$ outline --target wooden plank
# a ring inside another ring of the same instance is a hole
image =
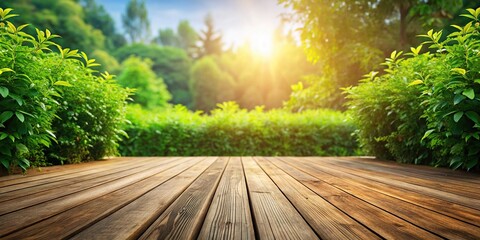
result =
[[[334,206],[281,170],[267,161],[263,158],[254,158],[257,163],[274,182],[277,186],[295,207],[314,230],[320,238],[325,239],[379,239],[379,237],[368,229],[342,212]]]
[[[267,158],[268,161],[278,167],[291,176],[342,211],[369,228],[385,239],[440,239],[439,237],[416,226],[396,216],[362,200],[311,175],[301,171],[289,165],[282,161],[271,158]],[[287,178],[282,174],[277,174],[278,177]],[[322,222],[326,220],[318,219]],[[314,217],[313,221],[318,220]],[[289,164],[295,164],[291,162]]]
[[[73,183],[67,182],[56,188],[50,189],[48,185],[46,190],[42,190],[44,185],[36,187],[41,189],[39,192],[3,202],[0,205],[0,216],[14,211],[32,206],[75,193],[111,182],[131,175],[140,173],[153,167],[163,167],[176,162],[177,158],[172,158],[168,160],[157,162],[152,158],[143,163],[139,163],[140,167],[132,167],[128,166],[125,168],[115,168],[113,171],[105,170],[106,175],[101,175],[96,178],[88,180]]]
[[[461,170],[454,170],[446,168],[439,167],[437,168],[425,165],[416,165],[403,163],[399,163],[392,161],[379,160],[379,159],[363,157],[337,157],[334,159],[343,160],[354,161],[359,162],[363,162],[367,164],[379,166],[383,166],[389,168],[394,168],[405,173],[415,173],[421,176],[427,175],[440,180],[445,179],[459,180],[459,183],[465,183],[465,182],[474,186],[480,184],[480,173],[476,172],[468,172]]]
[[[24,184],[30,182],[38,182],[42,180],[48,179],[52,181],[57,177],[64,176],[68,176],[72,174],[81,172],[86,171],[94,170],[106,166],[110,166],[114,165],[118,166],[122,164],[132,162],[130,161],[136,158],[124,157],[120,158],[116,158],[107,160],[94,161],[85,163],[46,167],[42,168],[41,173],[35,174],[20,174],[5,176],[0,177],[0,187],[2,187],[19,184]]]
[[[240,157],[235,157],[230,159],[229,163],[218,186],[214,197],[200,232],[198,239],[255,239],[252,220],[250,212],[250,208],[248,200],[248,191],[247,193],[245,178]]]
[[[86,189],[82,191],[51,200],[37,205],[26,208],[0,216],[0,237],[38,222],[74,207],[94,199],[135,183],[165,170],[176,165],[176,162],[172,162],[168,165],[165,165],[161,162],[156,164],[152,164],[149,169],[126,176],[95,187]],[[11,224],[13,222],[16,224]]]
[[[0,203],[14,199],[18,202],[23,200],[18,198],[31,199],[35,198],[37,203],[40,197],[44,198],[48,195],[55,195],[54,191],[62,191],[63,195],[65,195],[74,191],[77,185],[86,186],[93,186],[99,184],[106,179],[109,179],[119,173],[140,168],[157,161],[155,158],[149,158],[139,162],[131,161],[131,164],[121,164],[118,166],[110,166],[110,168],[103,168],[96,170],[93,172],[85,171],[80,174],[72,174],[75,176],[62,179],[56,179],[50,182],[46,182],[42,184],[10,191],[0,195]],[[174,158],[167,160],[161,160],[166,162],[175,160]],[[0,213],[5,213],[2,211],[0,205]],[[9,186],[10,187],[14,187],[17,185]]]
[[[195,181],[205,184],[207,182],[200,180],[200,176],[209,176],[217,174],[225,167],[226,161],[215,157],[210,157],[205,161],[201,162],[190,169],[180,174],[176,177],[166,182],[145,194],[102,220],[97,222],[76,235],[72,236],[72,239],[129,239],[138,238],[158,217],[170,205],[176,200],[181,193]],[[184,210],[183,214],[188,214]]]
[[[303,159],[296,159],[295,164],[290,165],[295,167],[326,182],[370,203],[412,223],[442,237],[453,239],[474,239],[480,236],[480,228],[473,225],[427,209],[391,196],[382,193],[385,191],[389,191],[390,187],[388,187],[381,192],[376,190],[383,187],[375,183],[370,188],[364,186],[365,179],[353,176],[340,170],[333,170],[328,166],[322,166]],[[402,190],[400,194],[408,196],[410,193]],[[282,158],[281,160],[287,163],[289,162]],[[428,201],[423,204],[429,204]]]
[[[73,172],[67,175],[63,174],[59,176],[55,176],[51,178],[45,177],[51,174],[41,175],[45,178],[31,181],[29,180],[25,182],[15,184],[6,186],[0,188],[0,194],[4,195],[14,191],[23,190],[27,191],[39,186],[42,186],[46,184],[51,184],[65,180],[74,179],[83,176],[98,173],[102,173],[102,172],[110,169],[119,168],[126,166],[134,166],[139,167],[144,163],[135,165],[135,164],[132,160],[131,162],[127,162],[119,164],[109,165],[102,165],[98,168],[94,168],[89,170],[82,170],[77,172]],[[152,159],[151,157],[147,159]]]
[[[261,239],[318,239],[317,235],[272,181],[250,156],[242,158],[247,184],[248,191],[250,196],[252,212],[258,236]]]
[[[399,171],[395,169],[389,168],[386,166],[377,166],[360,162],[337,159],[337,158],[330,158],[330,164],[334,164],[340,167],[352,169],[357,172],[369,175],[374,175],[396,180],[424,187],[436,189],[442,189],[442,191],[470,198],[480,199],[480,194],[477,193],[480,191],[478,184],[474,184],[456,181],[452,179],[444,179],[436,177],[431,177],[425,174],[421,175],[416,175],[414,169],[409,172]]]
[[[37,223],[26,228],[3,237],[2,239],[64,239],[77,233],[89,226],[113,213],[141,196],[151,190],[165,182],[176,177],[181,173],[204,160],[204,158],[184,158],[177,161],[177,165],[163,172],[157,174],[126,187],[118,190],[85,203]]]
[[[331,169],[336,169],[344,172],[348,172],[353,175],[361,177],[368,180],[383,183],[390,185],[394,188],[399,188],[412,191],[418,193],[461,205],[479,210],[480,210],[480,202],[478,199],[474,199],[467,197],[461,196],[443,191],[443,190],[432,188],[421,186],[390,178],[391,177],[384,177],[372,174],[372,173],[358,169],[347,168],[343,167],[336,166],[335,164],[330,164],[320,161],[314,160],[317,158],[306,158],[302,160],[304,160],[315,163],[318,165],[327,166]]]
[[[142,235],[139,239],[192,239],[196,238],[201,227],[207,211],[222,175],[228,162],[228,158],[221,158],[222,165],[219,164],[216,168],[210,169],[203,174],[171,205],[162,214]]]

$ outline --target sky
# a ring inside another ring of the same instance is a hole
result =
[[[275,29],[280,23],[280,14],[288,11],[277,4],[277,0],[146,0],[146,4],[151,26],[152,36],[156,36],[159,29],[169,28],[176,29],[180,20],[188,20],[192,26],[198,31],[204,27],[203,20],[209,12],[213,17],[217,30],[222,33],[224,41],[228,46],[237,46],[259,34],[266,34],[271,35]],[[103,5],[114,19],[119,30],[122,31],[121,26],[121,16],[125,10],[129,0],[97,0],[98,3]]]

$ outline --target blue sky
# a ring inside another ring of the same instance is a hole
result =
[[[227,45],[237,45],[249,38],[252,32],[258,32],[273,31],[275,27],[279,25],[280,21],[279,15],[286,11],[282,6],[278,6],[277,0],[146,0],[147,8],[151,24],[152,35],[156,36],[159,28],[171,28],[176,29],[179,21],[184,19],[188,20],[195,29],[199,30],[203,28],[203,19],[207,13],[211,13],[213,17],[218,30],[224,35],[224,39]],[[97,0],[98,3],[103,5],[115,20],[118,28],[121,29],[121,16],[124,11],[129,0]]]

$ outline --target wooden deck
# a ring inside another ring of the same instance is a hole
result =
[[[85,239],[193,239],[383,239],[480,239],[480,175],[377,161],[370,159],[351,158],[247,157],[180,157],[148,158],[120,158],[88,164],[62,168],[42,174],[22,176],[9,176],[0,178],[0,239],[58,239],[62,238]]]

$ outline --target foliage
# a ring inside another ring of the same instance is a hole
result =
[[[438,41],[443,33],[430,31],[424,36],[430,39],[425,44],[431,44],[430,48],[435,49],[439,52],[435,56],[441,61],[444,68],[443,76],[436,78],[429,78],[423,74],[423,83],[418,85],[424,92],[426,110],[424,116],[426,118],[429,129],[424,136],[428,141],[430,147],[436,151],[441,157],[435,162],[439,165],[448,165],[453,168],[461,168],[471,169],[480,166],[480,58],[479,50],[480,46],[480,8],[475,9],[467,9],[469,13],[463,15],[472,21],[463,26],[453,25],[457,30],[450,34],[445,41]]]
[[[196,43],[198,39],[198,36],[195,30],[191,27],[190,23],[186,20],[181,20],[177,28],[177,33],[179,41],[179,47],[183,49],[187,52],[189,56],[193,56],[194,52],[193,51]]]
[[[150,32],[150,24],[147,11],[145,4],[145,0],[130,0],[127,6],[126,11],[124,15],[122,15],[122,20],[123,26],[126,32],[130,39],[131,43],[142,42],[146,42],[149,36]]]
[[[193,104],[196,110],[210,111],[215,108],[217,103],[229,100],[233,94],[233,79],[226,72],[222,71],[211,57],[204,57],[196,62],[193,66],[191,72],[190,88],[193,96]]]
[[[11,9],[0,9],[0,91],[0,158],[3,166],[8,169],[18,166],[25,170],[32,161],[34,165],[51,163],[56,160],[71,162],[103,157],[106,154],[114,153],[120,131],[119,126],[124,120],[123,108],[127,92],[113,82],[107,73],[103,78],[95,77],[91,68],[97,65],[94,59],[89,59],[85,53],[79,54],[77,50],[64,49],[51,41],[59,35],[53,35],[49,30],[41,31],[37,29],[34,37],[22,31],[27,25],[16,26],[9,21],[15,14],[10,14]],[[59,53],[50,53],[51,46],[57,46]]]
[[[193,57],[195,54],[194,48],[198,38],[196,31],[192,28],[187,20],[183,20],[179,22],[176,33],[172,28],[160,29],[157,37],[153,39],[153,42],[161,45],[180,48],[187,52],[190,57]]]
[[[430,49],[437,50],[433,53],[428,52],[420,54],[423,45],[411,49],[412,58],[404,60],[400,57],[401,53],[393,52],[384,65],[387,65],[386,74],[376,77],[374,72],[358,87],[347,89],[351,100],[349,104],[355,120],[360,127],[359,132],[360,140],[371,153],[381,156],[392,154],[395,159],[405,162],[425,163],[437,166],[449,166],[455,169],[460,168],[471,169],[479,166],[480,152],[480,111],[480,56],[478,52],[480,45],[480,9],[468,9],[468,14],[462,15],[472,20],[464,26],[454,25],[455,31],[442,41],[442,31],[436,32],[430,30],[424,37],[430,39],[422,44],[430,45]]]
[[[357,87],[347,89],[351,114],[356,124],[359,128],[357,132],[360,143],[365,149],[367,153],[372,154],[382,159],[395,159],[399,162],[421,164],[430,163],[432,156],[431,152],[421,140],[427,128],[425,120],[421,118],[425,109],[420,98],[421,90],[410,86],[410,83],[419,77],[441,72],[439,62],[430,55],[421,55],[407,60],[399,59],[400,53],[394,52],[387,62],[388,66],[386,70],[387,74],[377,76],[378,72],[373,72],[365,77]]]
[[[57,111],[58,118],[54,119],[52,125],[57,137],[57,143],[46,150],[47,156],[52,163],[77,163],[83,161],[100,159],[106,156],[111,156],[116,154],[117,143],[121,135],[125,135],[120,126],[124,123],[125,109],[125,100],[128,96],[129,92],[118,85],[107,72],[99,77],[93,75],[91,70],[87,68],[89,64],[93,64],[92,60],[87,60],[86,55],[82,55],[86,63],[91,62],[84,65],[77,61],[66,61],[63,66],[62,72],[58,75],[61,79],[66,79],[71,86],[62,90],[62,98],[59,99],[60,105]]]
[[[165,28],[167,29],[159,29],[158,37],[156,37],[153,41],[161,45],[165,46],[178,47],[179,43],[178,44],[178,39],[175,32],[170,28]]]
[[[191,106],[192,99],[189,90],[189,73],[191,65],[191,62],[186,53],[181,49],[169,47],[162,47],[155,45],[146,45],[137,43],[125,46],[116,51],[115,55],[119,61],[123,61],[132,55],[142,58],[147,58],[152,60],[152,69],[158,77],[162,78],[167,86],[168,90],[173,95],[172,103],[177,104],[182,104],[187,106]]]
[[[202,30],[198,37],[199,41],[199,45],[196,46],[196,50],[195,57],[197,58],[201,58],[205,56],[212,55],[217,55],[222,53],[223,51],[222,35],[216,32],[212,15],[211,14],[207,14],[204,20],[205,25],[206,29]]]
[[[251,111],[240,109],[238,105],[233,102],[220,103],[210,116],[189,112],[184,106],[178,106],[166,112],[148,112],[137,107],[129,107],[127,117],[132,124],[125,127],[130,137],[121,143],[120,150],[123,155],[158,155],[175,156],[238,155],[262,155],[266,156],[277,155],[299,156],[326,155],[351,155],[357,153],[357,147],[355,139],[351,135],[355,128],[351,122],[347,121],[344,114],[329,110],[323,110],[307,111],[295,114],[281,110],[263,112],[261,107]]]
[[[90,55],[101,65],[94,68],[100,72],[106,72],[104,71],[113,72],[118,72],[120,67],[120,65],[116,59],[106,51],[97,49],[90,54]]]
[[[55,137],[51,130],[51,122],[55,115],[56,103],[55,96],[59,96],[56,88],[62,83],[56,79],[49,76],[49,71],[57,69],[55,65],[51,66],[52,59],[50,54],[44,53],[49,51],[48,47],[53,45],[52,39],[59,36],[51,34],[48,30],[44,31],[37,30],[37,35],[34,37],[22,31],[27,25],[16,26],[10,22],[11,18],[18,15],[12,13],[10,8],[4,9],[0,8],[0,113],[0,163],[7,169],[18,166],[25,170],[31,163],[27,159],[30,150],[49,146]]]
[[[112,51],[126,44],[126,40],[124,36],[116,31],[115,26],[115,22],[102,5],[98,5],[94,0],[81,0],[80,2],[83,8],[84,14],[84,18],[85,22],[89,24],[95,28],[101,31],[105,37],[105,46],[107,50]],[[96,51],[101,49],[95,49]],[[109,66],[105,65],[101,64],[104,66]]]
[[[232,99],[236,101],[242,108],[254,109],[255,106],[264,105],[266,109],[279,108],[283,107],[283,102],[288,100],[291,92],[291,85],[297,83],[303,79],[302,76],[305,75],[318,73],[318,66],[314,65],[307,61],[305,54],[301,48],[295,44],[294,40],[288,35],[278,34],[272,44],[273,51],[270,56],[260,56],[256,54],[248,44],[241,46],[234,51],[229,51],[217,56],[212,56],[215,62],[221,70],[230,75],[234,82]]]
[[[357,84],[362,75],[375,68],[389,52],[399,48],[405,49],[415,44],[415,35],[431,27],[442,26],[440,19],[451,18],[453,13],[462,6],[462,0],[434,0],[430,1],[418,0],[350,0],[333,1],[327,0],[312,1],[306,0],[278,0],[281,4],[294,10],[294,19],[302,25],[300,29],[301,39],[310,59],[315,62],[319,61],[322,71],[319,81],[326,79],[331,82],[323,89],[322,81],[309,84],[313,89],[303,88],[308,92],[304,94],[299,90],[295,95],[296,106],[304,103],[298,100],[306,100],[304,107],[320,107],[332,106],[341,110],[344,100],[340,94],[340,88],[346,87]],[[312,102],[307,100],[309,95],[316,95],[323,100],[330,100],[334,102],[318,101],[316,105],[312,106]],[[323,96],[324,91],[329,94]],[[331,92],[332,86],[335,91]]]
[[[56,42],[62,46],[74,49],[81,49],[87,53],[91,53],[96,49],[104,49],[106,38],[102,31],[96,29],[85,20],[85,13],[81,5],[75,1],[71,0],[31,0],[27,1],[1,0],[0,7],[7,8],[5,7],[14,8],[16,12],[22,16],[21,21],[16,19],[12,19],[12,23],[18,25],[26,23],[31,23],[23,30],[32,35],[36,34],[35,28],[44,29],[48,29],[62,36],[61,38],[56,39]]]
[[[155,74],[151,69],[151,62],[147,60],[142,60],[137,57],[132,56],[122,63],[122,71],[118,79],[118,83],[124,87],[135,89],[136,93],[133,97],[132,95],[133,102],[150,109],[166,107],[171,97],[170,93],[167,90],[166,86],[161,78],[157,78]]]

